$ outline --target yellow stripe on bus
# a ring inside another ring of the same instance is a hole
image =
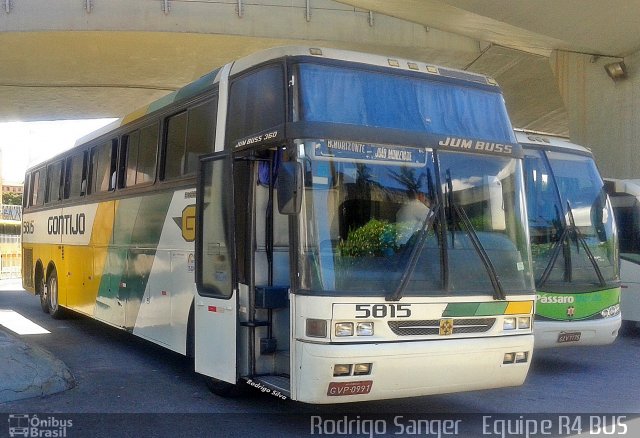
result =
[[[507,314],[527,314],[532,313],[533,305],[533,301],[511,301],[508,305],[504,313]]]
[[[66,246],[67,258],[67,263],[72,263],[67,272],[76,274],[65,279],[67,284],[66,305],[75,310],[88,315],[94,315],[95,305],[107,259],[109,247],[112,237],[116,201],[108,201],[98,205],[91,233],[89,246]]]

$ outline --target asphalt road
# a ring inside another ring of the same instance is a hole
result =
[[[64,320],[54,320],[42,312],[37,298],[20,289],[19,282],[4,282],[0,295],[0,309],[12,309],[47,329],[51,334],[21,335],[23,342],[39,345],[67,364],[77,382],[76,387],[63,393],[0,404],[0,437],[9,432],[2,423],[2,414],[12,425],[16,415],[38,415],[40,426],[62,430],[60,423],[66,419],[74,424],[64,432],[69,436],[301,436],[319,435],[370,436],[384,435],[461,436],[546,436],[543,420],[553,421],[553,436],[594,436],[592,427],[611,426],[609,430],[627,436],[640,436],[640,333],[635,332],[619,337],[614,344],[604,347],[579,347],[535,351],[528,379],[522,387],[363,403],[315,406],[284,400],[255,390],[240,398],[228,399],[211,394],[200,377],[194,372],[191,360],[101,323],[80,316]],[[432,421],[432,429],[411,429],[411,418]],[[444,422],[435,423],[436,419],[461,419],[460,430],[447,429]],[[537,434],[525,433],[528,420],[535,421]],[[515,422],[494,424],[494,419],[507,419]],[[343,418],[346,429],[340,429]]]

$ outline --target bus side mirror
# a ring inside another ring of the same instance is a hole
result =
[[[293,215],[300,213],[303,190],[302,183],[302,165],[298,162],[290,161],[288,162],[282,162],[278,170],[277,184],[278,198],[278,209],[280,214]]]

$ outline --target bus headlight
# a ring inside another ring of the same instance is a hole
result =
[[[369,375],[371,372],[371,368],[372,364],[370,363],[359,363],[354,365],[354,375]]]
[[[354,332],[354,324],[351,322],[340,322],[335,324],[335,335],[338,337],[353,336]]]
[[[620,306],[618,303],[617,305],[611,306],[601,311],[601,315],[604,319],[605,318],[616,316],[620,313]]]
[[[336,377],[343,376],[347,376],[351,375],[352,365],[350,364],[335,364],[334,367],[333,375]]]
[[[512,330],[516,329],[516,318],[514,317],[505,317],[503,321],[503,330]]]
[[[529,329],[531,326],[531,318],[527,316],[525,317],[518,317],[518,329]]]
[[[374,323],[372,322],[359,322],[356,326],[356,332],[357,336],[372,336],[374,333]]]
[[[311,337],[322,338],[326,338],[327,334],[327,321],[319,319],[306,319],[306,336]]]

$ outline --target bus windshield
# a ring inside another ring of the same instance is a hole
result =
[[[459,136],[514,143],[515,139],[506,111],[504,100],[497,88],[493,91],[441,82],[411,76],[304,63],[298,66],[299,82],[299,121],[325,122],[449,135],[454,134]]]
[[[367,294],[398,298],[404,296],[496,295],[532,292],[530,265],[522,195],[520,162],[515,158],[430,150],[425,148],[362,144],[330,140],[305,140],[298,148],[299,159],[304,163],[305,190],[299,241],[301,288],[309,293]]]
[[[590,157],[554,151],[525,150],[525,177],[534,269],[538,290],[560,292],[585,291],[612,286],[618,275],[613,213],[594,161]]]

